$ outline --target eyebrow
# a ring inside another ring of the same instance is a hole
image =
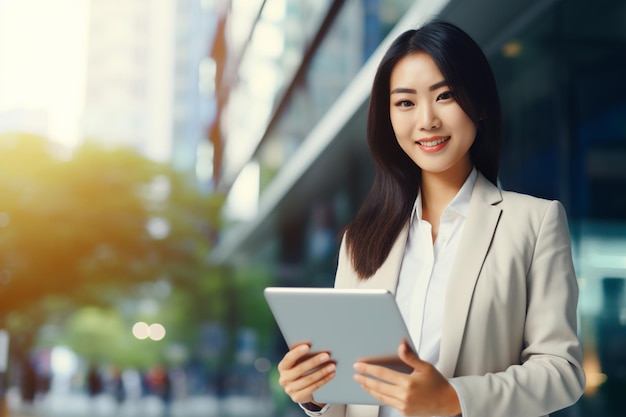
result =
[[[417,93],[415,89],[405,88],[394,88],[390,93],[390,95],[395,94],[407,93],[410,94],[415,94]],[[442,81],[436,83],[428,87],[429,91],[433,91],[438,89],[449,84],[447,82],[446,80],[442,80]]]

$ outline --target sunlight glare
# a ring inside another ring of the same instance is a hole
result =
[[[76,146],[80,135],[80,121],[83,98],[86,63],[88,12],[88,0],[1,0],[0,5],[0,94],[0,113],[18,109],[29,112],[43,112],[46,116],[47,124],[46,128],[49,138],[69,146]],[[26,126],[17,126],[23,130]]]

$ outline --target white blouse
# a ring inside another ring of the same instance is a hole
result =
[[[434,245],[432,239],[432,227],[430,223],[422,219],[422,210],[421,193],[418,194],[411,217],[407,243],[402,261],[396,293],[396,300],[411,335],[412,340],[420,358],[438,367],[442,327],[444,316],[443,308],[447,283],[450,276],[468,211],[472,192],[477,178],[477,172],[474,168],[459,191],[441,215],[439,230]],[[400,412],[392,408],[384,406],[380,410],[379,417],[403,417]]]

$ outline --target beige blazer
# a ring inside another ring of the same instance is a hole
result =
[[[582,395],[585,379],[581,364],[582,354],[577,331],[577,310],[578,288],[572,261],[571,246],[565,211],[560,203],[500,190],[479,174],[471,199],[470,207],[446,295],[440,354],[440,371],[452,382],[462,398],[466,417],[482,417],[543,416],[572,404]],[[335,284],[336,288],[383,288],[395,292],[408,232],[408,224],[402,231],[385,262],[373,276],[363,282],[357,279],[343,241],[341,246]],[[376,417],[380,407],[373,406],[333,404],[323,415],[329,417]]]

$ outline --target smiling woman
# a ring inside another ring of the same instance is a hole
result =
[[[406,154],[421,168],[423,177],[433,172],[466,178],[472,167],[468,151],[473,143],[476,135],[476,128],[473,122],[454,98],[454,94],[435,63],[429,55],[423,52],[406,55],[397,64],[391,74],[390,83],[390,117],[397,141]]]
[[[79,125],[83,96],[86,60],[86,39],[88,0],[2,0],[0,4],[0,94],[0,131],[17,130],[44,134],[55,141],[71,146],[77,143],[79,135]],[[3,116],[7,112],[17,110],[27,113],[34,112],[44,113],[44,126],[32,126],[27,122],[19,125]]]
[[[463,30],[447,22],[434,21],[396,37],[383,57],[375,75],[369,105],[367,138],[376,166],[376,180],[355,219],[347,226],[340,249],[335,284],[336,289],[383,289],[393,293],[415,348],[397,339],[398,357],[413,371],[405,374],[362,359],[353,364],[355,382],[383,406],[379,407],[344,403],[324,404],[317,401],[318,390],[336,378],[335,366],[343,365],[330,349],[303,344],[292,347],[277,366],[284,391],[311,416],[359,417],[524,415],[530,417],[544,416],[572,404],[581,396],[585,381],[576,315],[578,291],[565,212],[561,204],[497,188],[500,136],[500,107],[494,77],[482,50]]]

